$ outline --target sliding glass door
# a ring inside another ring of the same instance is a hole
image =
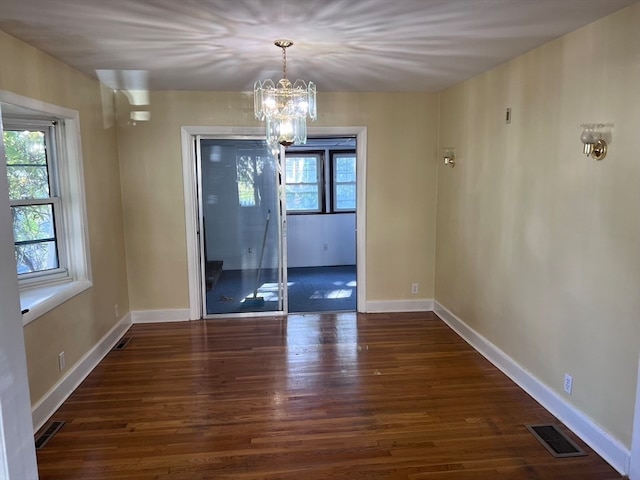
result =
[[[264,140],[248,138],[216,138],[196,137],[196,143],[199,187],[200,249],[204,316],[277,312],[285,310],[284,268],[282,224],[278,161]]]

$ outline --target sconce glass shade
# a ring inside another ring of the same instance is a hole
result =
[[[600,160],[606,156],[607,150],[607,144],[602,138],[602,136],[600,132],[592,128],[585,128],[582,133],[580,139],[584,145],[583,149],[583,153],[588,156],[590,155],[593,159]]]
[[[582,143],[587,144],[594,144],[598,142],[601,138],[600,133],[593,129],[584,129],[583,134],[582,132],[581,139]]]

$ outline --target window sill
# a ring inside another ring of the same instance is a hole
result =
[[[68,300],[91,287],[92,283],[87,280],[75,280],[68,282],[51,284],[35,287],[25,288],[20,291],[20,300],[22,312],[27,308],[29,311],[22,315],[23,326],[25,326]]]

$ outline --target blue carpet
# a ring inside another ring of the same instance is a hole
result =
[[[289,313],[313,312],[356,311],[356,265],[348,266],[318,267],[291,268],[288,270],[289,296]]]
[[[350,266],[292,268],[288,270],[289,313],[311,312],[356,311],[356,265]],[[265,302],[243,301],[247,298],[251,299],[256,282],[256,270],[223,270],[213,289],[206,293],[207,314],[219,314],[278,311],[277,270],[270,269],[261,271],[258,296],[263,298]]]

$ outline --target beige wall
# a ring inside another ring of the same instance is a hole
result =
[[[640,336],[640,139],[640,5],[636,4],[444,92],[441,96],[440,146],[455,146],[458,162],[453,170],[440,165],[438,185],[436,299],[626,445],[630,447]],[[614,122],[608,156],[601,163],[582,155],[581,122]],[[573,395],[567,398],[562,389],[564,372],[574,375]],[[506,106],[513,109],[513,122],[507,126],[504,120]]]
[[[411,283],[420,282],[420,298],[433,298],[434,288],[436,152],[438,95],[421,94],[367,93],[360,94],[320,93],[318,100],[319,119],[311,126],[368,126],[367,188],[367,301],[411,299]],[[151,92],[150,103],[151,120],[134,125],[127,121],[131,108],[123,94],[118,96],[117,107],[119,119],[118,138],[120,152],[131,310],[188,308],[188,294],[180,125],[232,126],[259,126],[253,117],[252,94],[227,92]]]
[[[110,99],[110,94],[101,90],[99,83],[18,40],[0,31],[0,89],[67,108],[78,110],[80,114],[88,222],[93,280],[93,287],[29,324],[24,328],[32,404],[37,401],[65,374],[58,371],[58,352],[65,350],[67,371],[105,335],[116,322],[113,305],[118,304],[122,313],[129,311],[125,264],[119,166],[118,162],[115,125],[103,122],[102,95]]]

